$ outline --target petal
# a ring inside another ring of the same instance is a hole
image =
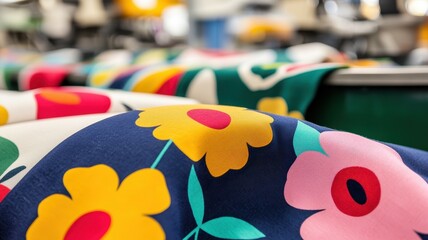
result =
[[[392,172],[384,182],[383,195],[383,201],[378,211],[379,216],[389,216],[389,221],[398,225],[405,226],[410,229],[413,229],[418,232],[428,234],[428,185],[424,179],[403,165],[401,171]]]
[[[140,213],[148,215],[161,213],[170,206],[171,201],[165,178],[159,170],[155,169],[143,169],[133,173],[124,179],[118,191],[119,194],[123,202],[121,203],[125,211],[137,211]]]
[[[156,221],[152,218],[144,216],[129,217],[123,218],[124,216],[120,217],[120,218],[112,220],[112,226],[103,239],[107,240],[126,239],[138,239],[157,240],[161,240],[166,239],[164,231],[161,225]]]
[[[377,219],[362,217],[355,218],[351,217],[343,217],[344,215],[333,213],[326,210],[315,214],[307,219],[301,226],[301,235],[304,240],[340,240],[344,239],[351,240],[370,240],[374,239],[381,240],[400,240],[404,239],[409,240],[417,240],[421,238],[411,229],[401,225],[395,227],[388,224],[388,218],[381,218]]]
[[[70,194],[72,199],[75,201],[79,199],[100,199],[105,198],[109,196],[114,193],[117,189],[119,184],[119,180],[117,175],[115,171],[111,167],[104,165],[97,165],[92,167],[86,168],[74,168],[67,171],[64,175],[63,181],[66,188]]]
[[[172,134],[171,127],[168,133],[164,133],[170,135],[175,145],[188,157],[193,161],[197,162],[202,159],[207,152],[209,147],[213,144],[217,144],[218,145],[220,141],[222,146],[224,145],[224,141],[228,141],[230,138],[227,136],[231,135],[225,130],[213,130],[205,127],[197,123],[190,122],[186,128],[180,129],[176,129]]]
[[[258,124],[256,123],[252,125],[250,129],[253,129],[250,131],[248,131],[249,127],[244,130],[242,130],[241,134],[247,138],[244,141],[253,147],[263,147],[268,145],[272,141],[273,137],[273,133],[272,129],[269,124]]]
[[[428,216],[428,185],[425,180],[406,166],[397,152],[391,148],[385,145],[369,139],[353,134],[341,132],[323,132],[321,135],[321,143],[334,162],[348,166],[361,166],[369,169],[374,172],[380,181],[382,193],[381,202],[374,213],[379,217],[384,216],[388,216],[388,223],[403,226],[407,226],[408,229],[414,229],[419,232],[428,233],[428,221],[425,220]]]
[[[162,125],[158,126],[153,132],[153,136],[159,140],[180,139],[184,140],[185,139],[191,139],[196,137],[200,137],[201,133],[207,132],[206,128],[201,126],[197,123],[187,118],[182,118],[178,117],[174,120],[169,115],[170,120],[162,122]]]
[[[236,143],[232,142],[227,143],[219,141],[209,146],[206,156],[206,164],[208,169],[212,176],[219,177],[226,173],[227,171],[232,169],[237,170],[242,169],[245,165],[247,163],[249,154],[248,149],[245,143],[241,142]]]
[[[243,115],[235,121],[236,115],[233,116],[232,123],[234,128],[234,134],[229,136],[235,138],[241,136],[242,140],[248,144],[253,147],[262,147],[268,145],[272,141],[273,137],[273,132],[270,124],[273,122],[273,118],[267,115],[249,110],[242,111]]]
[[[284,99],[285,98],[280,97],[270,98],[267,97],[265,98],[260,99],[257,105],[257,110],[274,114],[285,116],[288,112],[288,108],[287,104]]]
[[[345,132],[333,131],[328,131],[320,134],[320,143],[327,154],[331,157],[337,159],[343,159],[340,161],[345,161],[349,165],[353,164],[374,166],[376,163],[386,168],[391,164],[391,161],[402,163],[401,157],[394,150],[387,146],[378,142],[365,138],[355,134]]]
[[[139,118],[136,121],[136,125],[142,127],[153,127],[162,125],[162,126],[166,125],[179,126],[180,128],[180,123],[187,118],[186,111],[192,106],[183,105],[178,106],[166,106],[154,107],[145,109],[139,114]],[[174,115],[174,118],[170,117]]]
[[[41,202],[38,209],[38,216],[35,220],[31,225],[27,231],[27,239],[47,239],[45,240],[54,239],[62,239],[64,236],[68,228],[74,221],[72,207],[72,200],[65,196],[60,194],[55,194],[50,196]]]
[[[287,179],[284,190],[285,201],[292,206],[300,209],[315,210],[324,209],[331,205],[332,202],[330,192],[331,187],[335,174],[335,167],[331,160],[317,152],[309,151],[301,154],[290,168],[287,175]]]
[[[183,153],[184,154],[193,161],[197,162],[203,158],[207,151],[207,144],[204,143],[207,139],[202,136],[198,135],[194,135],[186,136],[181,135],[183,136],[177,136],[172,138],[172,139],[174,143]]]
[[[152,109],[148,110],[145,110],[139,114],[139,118],[136,120],[135,124],[140,127],[153,127],[161,125],[162,121],[161,123],[160,117],[155,114]]]
[[[330,240],[343,239],[343,236],[339,235],[340,231],[336,229],[335,220],[325,212],[320,212],[313,215],[304,221],[300,229],[300,233],[303,239],[308,240]],[[350,238],[345,238],[348,240],[352,238],[352,236],[347,236]]]
[[[288,116],[292,118],[303,120],[304,118],[303,114],[301,112],[297,111],[293,111],[289,113]]]

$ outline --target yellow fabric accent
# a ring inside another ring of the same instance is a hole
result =
[[[304,117],[302,113],[298,111],[292,111],[290,112],[289,112],[288,116],[292,118],[303,120],[304,120]]]
[[[0,126],[3,125],[7,124],[9,118],[9,114],[7,110],[7,109],[0,105]]]
[[[282,63],[276,62],[278,63],[275,63],[265,64],[260,67],[264,70],[270,70],[277,69],[282,66],[286,64]]]
[[[428,21],[426,20],[425,19],[424,23],[419,26],[418,37],[418,39],[419,43],[418,43],[420,47],[427,47],[428,45]]]
[[[171,201],[164,175],[157,169],[141,169],[127,176],[119,186],[119,177],[113,169],[105,165],[97,165],[89,168],[75,168],[67,171],[64,176],[63,182],[71,197],[60,194],[54,194],[48,197],[41,202],[38,209],[38,216],[27,231],[27,239],[63,239],[69,228],[77,219],[88,212],[101,211],[108,213],[111,218],[111,226],[104,236],[102,240],[115,239],[165,239],[165,234],[160,224],[156,220],[146,215],[158,214],[166,210],[170,205]]]
[[[288,106],[285,100],[281,97],[277,97],[275,98],[262,98],[258,103],[257,108],[258,110],[266,112],[284,116],[288,116],[294,118],[303,120],[304,116],[298,111],[294,111],[288,112]]]
[[[64,92],[52,90],[43,90],[40,92],[40,96],[49,101],[61,104],[73,105],[77,105],[80,104],[81,100],[79,96],[77,94]]]
[[[184,71],[182,68],[178,67],[164,67],[166,68],[158,69],[154,70],[153,72],[146,75],[141,79],[139,79],[137,83],[132,87],[131,91],[137,92],[152,93],[156,93],[163,84],[174,76]]]
[[[143,53],[135,60],[135,64],[140,65],[147,65],[161,63],[165,62],[167,59],[167,55],[168,57],[167,51],[163,49],[152,49],[154,50],[149,50]]]
[[[286,23],[278,23],[277,21],[273,21],[265,19],[255,18],[249,22],[246,31],[245,31],[239,35],[240,40],[249,42],[265,40],[268,36],[272,36],[278,39],[284,40],[288,39],[292,36],[293,30],[291,26]]]
[[[243,168],[248,160],[248,149],[247,144],[255,148],[267,146],[272,140],[273,134],[270,124],[273,122],[273,118],[267,115],[243,108],[237,107],[210,105],[187,105],[183,106],[169,106],[150,108],[145,110],[140,114],[136,124],[141,127],[157,127],[153,132],[154,137],[161,140],[167,140],[171,139],[176,146],[187,156],[194,162],[200,161],[205,156],[206,164],[208,169],[212,176],[217,177],[221,176],[231,169],[238,170]],[[208,109],[220,111],[229,115],[231,119],[230,124],[225,128],[220,130],[210,128],[197,122],[188,116],[187,112],[193,109]]]
[[[111,69],[105,69],[97,71],[96,73],[92,75],[90,81],[90,85],[93,86],[97,87],[104,86],[110,83],[115,76],[123,70],[122,68],[115,68]]]
[[[181,3],[181,1],[179,0],[156,0],[156,2],[153,7],[149,8],[143,8],[139,7],[137,3],[135,2],[139,0],[117,0],[115,1],[119,8],[123,16],[132,18],[146,16],[161,16],[164,9],[171,6],[176,5]]]
[[[359,60],[355,60],[349,61],[347,62],[348,66],[353,67],[376,67],[380,65],[380,62],[374,60],[368,59],[361,59]]]

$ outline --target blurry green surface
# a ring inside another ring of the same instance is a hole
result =
[[[306,117],[307,120],[323,126],[356,133],[373,139],[421,149],[428,150],[428,87],[348,87],[328,86],[324,85],[320,89],[316,97],[308,110]]]

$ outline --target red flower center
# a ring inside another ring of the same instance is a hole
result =
[[[99,240],[106,234],[110,227],[111,223],[111,219],[110,215],[104,212],[100,211],[93,211],[95,212],[90,212],[83,215],[76,220],[71,226],[68,230],[65,236],[64,240],[76,240],[80,239],[91,240]]]
[[[229,125],[231,121],[231,117],[226,113],[220,111],[209,109],[194,109],[187,112],[187,115],[194,120],[199,123],[203,125],[213,129],[220,130],[225,128]]]
[[[361,167],[350,167],[340,170],[335,177],[331,189],[331,194],[336,207],[343,213],[354,217],[358,217],[366,215],[373,211],[379,205],[381,194],[381,189],[379,181],[376,175],[369,169]]]
[[[3,200],[10,191],[9,188],[8,188],[5,186],[0,184],[0,202],[4,201]]]

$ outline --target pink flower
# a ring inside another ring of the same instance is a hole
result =
[[[303,239],[348,239],[372,239],[405,240],[420,239],[417,233],[428,233],[428,184],[424,180],[405,165],[397,152],[383,144],[349,133],[331,131],[320,133],[320,143],[326,154],[313,151],[308,151],[300,154],[288,172],[287,180],[284,191],[285,200],[292,206],[299,209],[312,210],[321,210],[304,221],[299,232]]]

